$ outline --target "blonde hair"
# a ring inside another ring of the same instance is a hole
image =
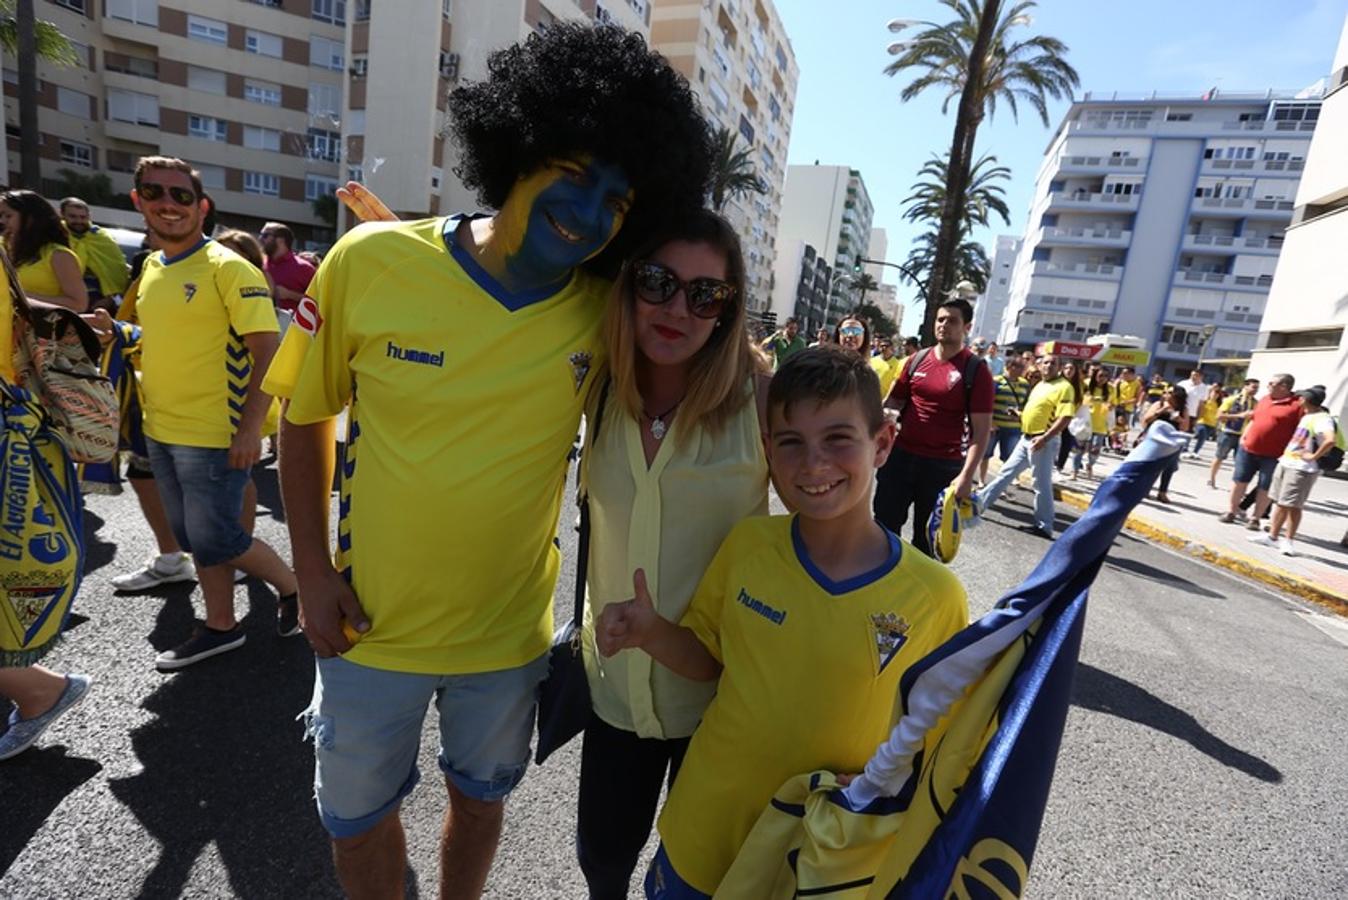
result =
[[[679,418],[688,426],[696,425],[716,432],[754,396],[750,376],[771,371],[766,357],[750,340],[746,326],[744,261],[739,239],[724,218],[708,210],[700,210],[667,224],[641,245],[624,266],[607,309],[604,330],[613,394],[620,407],[638,421],[644,412],[636,376],[638,353],[635,330],[635,293],[633,287],[633,266],[666,244],[675,241],[706,244],[722,252],[726,256],[727,282],[736,289],[736,297],[720,316],[706,344],[692,357],[687,391],[679,407]],[[694,428],[682,428],[680,441],[688,439]]]

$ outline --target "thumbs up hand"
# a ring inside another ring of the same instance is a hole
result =
[[[603,656],[608,657],[624,649],[642,647],[658,625],[660,618],[654,607],[643,569],[637,569],[634,574],[634,598],[626,601],[608,604],[601,613],[595,629],[597,647]]]

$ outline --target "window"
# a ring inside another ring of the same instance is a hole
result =
[[[226,81],[226,72],[188,65],[188,87],[191,89],[224,96],[227,92]]]
[[[158,7],[157,0],[106,0],[105,15],[110,18],[117,19],[151,27],[158,28]]]
[[[340,71],[345,68],[344,57],[344,48],[342,43],[318,36],[311,36],[310,47],[310,65]]]
[[[77,42],[73,40],[69,42],[78,61],[76,65],[80,68],[84,68],[93,69],[91,50],[89,45]]]
[[[338,186],[337,180],[327,176],[307,174],[305,185],[305,200],[311,202],[327,196],[332,196]]]
[[[221,119],[190,114],[188,122],[188,135],[200,139],[222,142],[227,142],[227,122]]]
[[[443,179],[443,170],[439,167],[432,167],[430,181],[432,192],[438,193],[440,192]]]
[[[356,0],[354,15],[354,21],[359,22],[368,21],[370,18],[371,4],[372,0]],[[448,0],[446,0],[446,7],[448,4]]]
[[[741,135],[742,135],[749,146],[754,145],[755,134],[754,129],[745,116],[742,113],[739,118],[738,128]]]
[[[600,5],[596,5],[594,12],[595,21],[601,24],[616,25],[617,22],[611,12]]]
[[[365,109],[350,111],[346,118],[346,132],[351,135],[365,135]]]
[[[115,53],[104,55],[104,70],[149,78],[158,78],[157,62],[152,59],[130,56],[121,56]]]
[[[61,140],[60,145],[60,157],[62,162],[85,168],[93,168],[93,148],[89,145],[71,141]]]
[[[306,147],[309,158],[335,162],[339,159],[341,136],[339,132],[315,128],[309,128],[306,135]]]
[[[203,187],[210,189],[223,190],[226,185],[225,169],[221,166],[192,163],[193,167],[199,173]]]
[[[188,15],[188,38],[225,46],[228,42],[228,28],[225,22],[196,15]]]
[[[768,97],[768,106],[770,115],[773,121],[779,121],[781,113],[781,108],[775,96],[770,94]]]
[[[452,14],[452,0],[443,0],[442,5],[442,16],[445,18],[450,18]],[[370,0],[366,0],[367,5]]]
[[[243,188],[244,193],[268,196],[279,196],[279,177],[275,174],[251,171],[244,171]]]
[[[366,77],[368,73],[368,56],[365,54],[353,55],[350,70],[351,76],[362,78]]]
[[[362,165],[349,165],[347,172],[347,180],[360,182],[364,182]]]
[[[281,102],[281,90],[279,85],[249,79],[245,82],[244,93],[245,100],[266,105],[279,106]]]
[[[307,110],[310,116],[335,122],[340,119],[341,109],[341,87],[336,84],[311,83],[308,88],[308,97]]]
[[[345,25],[345,16],[346,4],[345,0],[312,0],[312,18],[317,20],[339,25]]]
[[[158,96],[114,88],[109,88],[107,95],[107,118],[110,120],[157,127],[159,123]]]
[[[86,0],[53,0],[56,4],[79,13],[86,13]]]
[[[60,112],[83,119],[90,119],[91,115],[90,97],[86,93],[59,86],[57,86],[57,107]]]
[[[245,126],[243,136],[244,146],[253,149],[265,150],[279,152],[280,148],[281,132],[273,129],[254,126]]]
[[[245,34],[245,48],[247,52],[279,58],[283,56],[281,36],[248,29]]]
[[[1192,120],[1192,113],[1168,113],[1166,116],[1166,122],[1184,122]]]
[[[715,110],[719,113],[723,113],[729,109],[729,97],[724,87],[713,77],[708,83],[708,91],[711,96]]]

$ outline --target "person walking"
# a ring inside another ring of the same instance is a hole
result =
[[[277,309],[290,316],[304,295],[316,271],[316,267],[312,263],[296,254],[293,249],[295,237],[291,228],[283,223],[267,222],[258,234],[265,260],[264,270],[274,286],[274,297]]]
[[[848,316],[839,321],[834,333],[832,342],[869,360],[870,332],[869,325],[863,320],[854,316]]]
[[[1205,382],[1203,372],[1195,367],[1190,373],[1188,379],[1180,383],[1185,388],[1186,404],[1185,413],[1191,427],[1196,427],[1201,421],[1201,409],[1213,386]],[[1198,450],[1203,441],[1198,439],[1196,443],[1185,456],[1190,459],[1199,459]]]
[[[19,283],[28,299],[66,308],[79,314],[88,311],[88,293],[82,275],[83,268],[76,253],[70,247],[69,237],[56,212],[44,198],[33,191],[15,190],[0,193],[0,233],[3,237],[6,252],[17,273]]]
[[[1078,412],[1082,408],[1085,402],[1085,392],[1084,375],[1080,363],[1070,359],[1063,361],[1061,368],[1061,377],[1072,385]],[[1063,472],[1070,455],[1076,447],[1077,442],[1069,430],[1061,435],[1059,447],[1055,461],[1055,467],[1059,473]]]
[[[1114,383],[1116,407],[1114,416],[1123,415],[1130,428],[1137,422],[1139,402],[1143,387],[1141,380],[1137,377],[1135,367],[1128,366],[1123,368]]]
[[[464,181],[495,214],[366,224],[345,234],[323,261],[266,382],[290,401],[281,442],[282,492],[301,585],[305,633],[318,657],[313,700],[303,715],[314,744],[317,812],[333,843],[338,880],[352,898],[402,896],[407,865],[400,807],[419,779],[416,761],[426,711],[435,704],[448,804],[440,848],[440,893],[447,897],[480,897],[496,852],[507,797],[527,771],[538,686],[547,673],[559,552],[554,543],[568,454],[606,355],[601,329],[616,266],[661,223],[702,203],[712,156],[699,106],[687,82],[640,38],[617,29],[561,23],[491,55],[485,80],[458,86],[448,98]],[[350,404],[335,557],[330,554],[329,516],[335,418]],[[663,432],[680,410],[644,408],[643,430]],[[667,319],[651,323],[655,334],[672,345],[691,333]]]
[[[799,323],[797,317],[788,317],[782,329],[775,332],[761,342],[762,349],[772,352],[774,363],[774,368],[778,367],[788,358],[795,353],[806,348],[806,341],[799,333]]]
[[[1090,437],[1077,445],[1072,462],[1072,477],[1077,478],[1084,467],[1087,478],[1094,478],[1094,466],[1103,450],[1109,434],[1113,392],[1107,371],[1101,366],[1091,371],[1091,381],[1085,392],[1091,427]]]
[[[1279,373],[1270,378],[1268,393],[1257,401],[1249,417],[1249,423],[1241,438],[1234,465],[1233,480],[1228,511],[1219,517],[1224,523],[1235,523],[1240,513],[1240,505],[1252,480],[1256,480],[1256,502],[1246,527],[1253,532],[1260,529],[1259,521],[1267,512],[1270,501],[1268,493],[1279,459],[1293,435],[1302,416],[1301,402],[1293,393],[1295,379],[1291,374]]]
[[[991,373],[994,378],[1001,376],[1005,372],[1006,360],[1000,352],[1000,350],[996,342],[989,342],[985,359]]]
[[[1225,398],[1220,405],[1217,412],[1218,432],[1215,455],[1209,471],[1208,487],[1217,489],[1216,479],[1224,460],[1238,449],[1240,439],[1252,413],[1259,386],[1258,379],[1247,378],[1244,383],[1240,392]]]
[[[980,516],[994,503],[1021,472],[1032,467],[1036,496],[1032,531],[1051,540],[1054,532],[1053,471],[1060,437],[1074,416],[1078,405],[1075,386],[1062,376],[1058,358],[1047,354],[1039,357],[1037,365],[1042,379],[1031,391],[1021,418],[1022,435],[1015,449],[993,481],[973,495],[976,513]]]
[[[934,326],[936,345],[920,352],[908,361],[886,397],[886,406],[899,411],[899,433],[894,451],[879,471],[874,500],[875,519],[891,531],[899,535],[912,509],[913,518],[912,545],[924,554],[935,557],[926,529],[940,492],[949,486],[961,500],[971,499],[974,479],[989,441],[994,403],[994,384],[985,362],[964,346],[972,325],[973,307],[967,300],[951,297],[942,302],[937,310]]]
[[[1291,439],[1279,460],[1269,491],[1274,507],[1268,533],[1257,532],[1249,538],[1252,542],[1279,549],[1283,555],[1297,556],[1294,540],[1300,525],[1303,510],[1321,470],[1318,461],[1342,442],[1337,422],[1324,408],[1326,392],[1317,386],[1297,393],[1302,414]],[[1281,535],[1286,525],[1286,536]]]
[[[904,359],[897,357],[894,351],[893,339],[887,336],[883,336],[878,339],[879,343],[879,354],[870,359],[872,368],[877,374],[880,380],[882,396],[886,396],[903,367]]]
[[[1190,458],[1197,459],[1201,457],[1201,450],[1208,440],[1214,438],[1217,432],[1219,408],[1225,397],[1225,392],[1221,385],[1211,385],[1205,398],[1198,406],[1197,420],[1194,426],[1195,440]]]
[[[1011,357],[1006,360],[1003,374],[994,378],[994,407],[991,434],[980,467],[979,482],[986,485],[989,462],[996,451],[1001,463],[1005,464],[1020,439],[1021,431],[1021,414],[1031,389],[1029,382],[1023,376],[1024,366],[1020,357]]]
[[[206,609],[206,620],[187,640],[157,656],[160,671],[173,671],[241,647],[247,638],[237,623],[233,603],[235,569],[266,580],[279,592],[277,631],[284,637],[299,633],[296,577],[271,547],[252,537],[240,523],[245,489],[260,453],[263,428],[273,402],[260,383],[276,349],[276,321],[265,279],[248,261],[201,235],[205,207],[199,175],[181,159],[145,156],[136,167],[132,198],[163,248],[147,260],[140,281],[135,310],[142,327],[140,372],[146,442],[155,482],[179,546],[192,553]]]
[[[1187,431],[1189,424],[1187,410],[1187,398],[1185,389],[1179,384],[1168,388],[1159,400],[1150,404],[1143,414],[1140,421],[1143,436],[1154,421],[1166,421],[1179,431]],[[1179,454],[1172,454],[1159,478],[1157,490],[1157,500],[1162,503],[1170,503],[1168,489],[1174,474],[1179,469]]]

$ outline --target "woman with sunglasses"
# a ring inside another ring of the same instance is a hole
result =
[[[18,273],[19,281],[28,299],[69,309],[82,314],[88,310],[88,295],[78,258],[69,245],[69,237],[57,213],[40,194],[26,190],[0,192],[0,228],[9,257]]]
[[[869,359],[869,351],[871,339],[868,324],[857,317],[849,316],[841,320],[835,330],[834,337],[834,342],[846,349],[851,350]]]

